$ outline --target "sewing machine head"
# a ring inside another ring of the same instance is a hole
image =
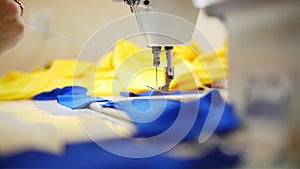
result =
[[[160,87],[159,86],[159,90],[165,91],[169,91],[169,87],[170,83],[174,77],[174,69],[172,65],[173,50],[173,46],[187,45],[190,41],[194,32],[195,25],[197,21],[199,14],[200,10],[195,7],[192,0],[185,1],[181,0],[112,0],[115,2],[123,2],[127,4],[130,8],[132,13],[136,15],[138,25],[140,30],[146,41],[148,47],[152,48],[153,58],[153,65],[157,68],[160,64],[160,52],[166,52],[167,65],[165,69],[166,75],[165,85]]]

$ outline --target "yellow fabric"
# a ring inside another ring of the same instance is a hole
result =
[[[128,41],[119,41],[112,52],[101,58],[98,63],[94,63],[80,60],[55,60],[48,65],[47,68],[40,68],[28,73],[13,71],[7,73],[0,78],[0,100],[23,99],[28,99],[37,94],[44,91],[49,91],[55,88],[71,85],[78,85],[87,87],[91,95],[98,96],[105,96],[118,95],[120,91],[124,91],[141,92],[149,89],[146,85],[156,88],[155,69],[152,65],[153,56],[150,50],[144,50]],[[186,91],[191,90],[195,90],[200,87],[205,88],[204,86],[227,76],[227,42],[222,48],[210,53],[204,53],[196,42],[193,40],[189,46],[180,46],[174,48],[174,56],[175,78],[170,87],[171,90],[181,90]],[[163,85],[165,77],[164,70],[166,63],[165,55],[161,53],[161,65],[158,71],[158,86]]]

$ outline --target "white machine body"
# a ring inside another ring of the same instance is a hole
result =
[[[199,15],[200,10],[196,8],[192,0],[113,0],[116,2],[124,2],[130,5],[131,10],[135,13],[139,27],[142,33],[146,39],[147,46],[151,47],[156,46],[172,46],[185,45],[189,43],[193,35],[195,26]]]

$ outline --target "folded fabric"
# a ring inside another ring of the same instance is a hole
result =
[[[198,138],[201,132],[211,132],[208,130],[214,130],[213,133],[218,134],[222,134],[231,131],[239,126],[239,121],[232,108],[228,103],[224,102],[217,90],[213,90],[200,99],[189,102],[181,102],[176,100],[158,99],[141,99],[120,101],[113,104],[114,108],[125,111],[138,129],[136,133],[134,133],[133,137],[150,137],[155,136],[164,132],[172,126],[173,130],[172,136],[174,137],[183,132],[187,133],[187,134],[182,141],[189,141]],[[206,128],[207,131],[203,131],[205,122],[210,122],[205,125],[215,126],[215,128]],[[179,119],[179,113],[183,114]]]
[[[87,94],[87,89],[83,87],[79,86],[67,86],[63,88],[57,88],[47,92],[43,92],[32,97],[33,100],[50,100],[57,99],[59,103],[67,107],[74,109],[79,109],[84,107],[88,105],[93,102],[107,102],[108,100],[98,97],[94,98],[88,95]]]
[[[60,95],[86,95],[87,91],[87,89],[83,87],[79,86],[67,86],[63,88],[58,88],[54,89],[51,91],[43,92],[36,95],[31,98],[34,100],[52,100],[57,99],[57,96]]]
[[[107,96],[118,95],[122,91],[127,91],[139,93],[147,91],[146,85],[152,86],[156,86],[155,69],[152,65],[152,54],[150,50],[144,50],[128,41],[120,41],[112,51],[100,59],[98,63],[91,62],[80,60],[55,60],[43,68],[36,69],[29,73],[14,71],[9,72],[3,75],[0,79],[0,100],[29,99],[41,92],[48,91],[66,86],[75,85],[85,86],[92,96]],[[205,88],[205,85],[220,79],[227,77],[227,44],[215,51],[207,53],[203,53],[196,42],[192,41],[189,46],[174,47],[174,57],[175,77],[170,86],[171,90],[191,91],[201,87]],[[165,79],[164,68],[159,68],[158,75],[158,84],[163,86]],[[166,65],[165,59],[161,59],[161,66]],[[163,52],[161,58],[165,58]]]
[[[187,133],[185,137],[182,138],[182,141],[188,141],[196,139],[200,134],[202,132],[211,132],[217,134],[225,133],[231,131],[239,126],[239,121],[232,108],[233,107],[224,101],[217,90],[212,90],[202,98],[187,102],[182,102],[178,100],[160,99],[132,99],[114,102],[100,98],[96,98],[86,95],[57,95],[58,103],[73,109],[83,108],[93,102],[103,102],[100,106],[105,107],[112,108],[124,111],[137,128],[137,132],[132,134],[133,137],[150,137],[158,135],[164,132],[172,127],[172,135],[175,140],[178,134]],[[162,95],[166,94],[169,95],[173,93],[166,93],[155,91],[149,91],[144,93],[138,94],[127,92],[123,92],[123,95],[130,96]],[[177,91],[172,94],[182,94],[182,91]],[[204,127],[205,124],[212,127]]]
[[[87,95],[81,94],[79,95],[58,95],[57,97],[58,103],[62,104],[63,105],[72,109],[78,109],[83,108],[94,102],[107,102],[108,100],[98,97],[93,98],[93,97]]]

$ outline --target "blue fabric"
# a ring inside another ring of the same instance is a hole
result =
[[[209,113],[213,114],[209,119],[215,119],[212,123],[216,123],[216,129],[212,128],[213,132],[217,134],[222,134],[231,131],[239,126],[239,121],[232,108],[228,103],[224,102],[217,90],[212,90],[210,93],[198,100],[185,103],[179,101],[158,99],[152,100],[140,99],[123,101],[117,102],[113,104],[109,104],[109,107],[113,107],[125,111],[138,129],[137,132],[132,136],[137,137],[149,137],[154,136],[166,131],[176,120],[178,125],[174,125],[175,129],[172,135],[175,136],[183,132],[187,133],[187,134],[182,141],[190,141],[198,138],[208,117]],[[184,114],[184,118],[177,118],[180,112]],[[147,119],[154,119],[148,122]],[[219,114],[219,122],[217,119]],[[151,92],[147,93],[151,95]],[[207,130],[202,132],[208,132]],[[194,124],[189,124],[194,122]]]
[[[181,102],[172,100],[131,100],[129,101],[124,101],[116,102],[113,106],[117,109],[125,111],[138,129],[136,133],[132,136],[137,137],[149,137],[154,136],[163,132],[167,129],[173,124],[176,119],[180,109]]]
[[[60,95],[86,95],[87,91],[87,89],[83,87],[79,86],[67,86],[63,88],[57,88],[47,92],[43,92],[32,97],[34,98],[31,99],[38,100],[52,100],[57,99],[57,96]]]
[[[105,102],[109,100],[107,100],[99,97],[93,98],[91,96],[87,95],[87,89],[83,87],[79,86],[67,86],[63,88],[57,88],[47,92],[43,92],[34,96],[32,99],[35,100],[52,100],[57,99],[59,103],[63,105],[72,109],[78,109],[83,108],[93,102]]]
[[[104,102],[108,101],[108,100],[98,97],[96,97],[94,98],[88,95],[84,95],[80,94],[82,95],[58,95],[57,98],[58,103],[62,104],[63,105],[72,109],[78,109],[83,108],[90,104],[94,102]]]
[[[60,89],[65,92],[57,92],[58,88],[48,93],[43,93],[39,95],[44,97],[49,96],[49,98],[58,93],[60,93],[55,96],[60,104],[73,109],[83,108],[93,102],[101,102],[102,107],[107,107],[114,108],[125,111],[129,116],[137,128],[137,132],[133,134],[133,137],[151,137],[163,133],[171,127],[175,128],[175,130],[172,134],[176,136],[181,133],[188,133],[181,141],[188,141],[198,138],[204,127],[204,125],[208,118],[208,114],[214,114],[209,119],[216,118],[207,125],[213,125],[213,123],[219,123],[210,130],[217,134],[222,134],[231,131],[239,126],[239,121],[232,108],[228,103],[224,102],[217,90],[213,90],[209,93],[200,99],[186,103],[174,100],[160,99],[148,100],[150,99],[137,99],[115,102],[104,99],[98,97],[94,98],[90,96],[86,95],[86,89],[82,87],[69,87],[71,86]],[[122,92],[121,95],[126,96],[133,96],[138,97],[138,96],[161,95],[170,95],[189,94],[186,92],[177,91],[168,93],[164,93],[157,91],[150,91],[139,94],[127,92]],[[178,118],[179,113],[184,113],[184,118]],[[206,133],[210,131],[202,131]]]
[[[51,169],[55,168],[72,169],[145,169],[200,169],[198,168],[205,169],[232,168],[238,165],[240,161],[240,154],[229,155],[224,153],[217,147],[204,156],[200,154],[198,158],[173,158],[162,154],[146,158],[130,158],[118,156],[108,152],[96,144],[91,142],[85,143],[69,144],[65,147],[65,151],[62,154],[56,155],[43,152],[33,151],[29,151],[8,156],[2,157],[0,159],[0,168],[30,168]],[[113,140],[101,141],[106,142],[119,149],[126,151],[142,151],[137,148],[139,146],[139,142],[135,142],[125,139],[115,139]],[[143,151],[152,151],[153,146],[143,147]]]
[[[55,96],[60,104],[73,109],[83,108],[93,102],[101,102],[102,107],[109,107],[125,111],[138,129],[136,133],[133,134],[133,137],[150,137],[158,135],[173,127],[173,133],[171,132],[174,137],[182,133],[186,133],[186,136],[181,141],[190,141],[198,138],[201,132],[210,132],[208,131],[203,131],[205,122],[210,122],[206,125],[216,125],[212,127],[213,133],[222,134],[231,131],[239,126],[239,121],[232,108],[228,103],[224,102],[217,90],[213,90],[202,98],[191,102],[182,102],[174,100],[160,99],[137,99],[115,102],[104,99],[98,97],[94,98],[90,96],[86,95],[87,90],[85,88],[77,86],[69,86],[62,89],[56,89],[50,92],[46,92],[39,94],[39,98],[51,98]],[[166,93],[151,90],[150,91],[139,94],[128,92],[122,92],[121,95],[130,97],[161,95],[174,95],[198,93],[196,92],[184,92],[178,91]],[[184,117],[179,119],[179,113],[184,113]],[[166,139],[174,138],[172,136]],[[211,121],[207,118],[214,119]]]

